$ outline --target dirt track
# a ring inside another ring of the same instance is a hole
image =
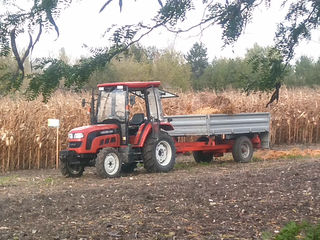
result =
[[[136,173],[116,179],[99,179],[94,173],[94,168],[86,172],[81,179],[67,179],[60,176],[59,172],[54,170],[38,171],[21,171],[5,175],[0,177],[0,239],[167,239],[260,239],[263,231],[275,232],[290,220],[316,222],[320,220],[320,159],[305,159],[301,160],[264,161],[247,164],[237,164],[230,161],[214,163],[206,166],[190,163],[180,163],[175,171],[165,174],[149,174],[140,168]]]

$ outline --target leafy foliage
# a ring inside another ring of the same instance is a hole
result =
[[[301,40],[306,39],[310,39],[311,35],[311,31],[318,28],[320,23],[320,1],[316,0],[299,0],[290,4],[289,10],[285,18],[285,20],[278,25],[278,29],[276,33],[276,46],[285,58],[286,62],[292,59],[294,55],[294,50]],[[285,3],[288,1],[284,1],[284,5]]]
[[[18,64],[18,68],[24,76],[24,69],[23,64],[26,58],[39,40],[42,33],[43,29],[48,30],[53,27],[59,38],[59,29],[54,19],[59,16],[61,9],[68,6],[71,2],[71,0],[65,0],[61,1],[57,0],[35,0],[32,7],[27,10],[21,9],[15,2],[17,1],[3,1],[8,11],[0,15],[0,56],[8,56],[11,49],[14,54],[14,56]],[[17,36],[26,32],[29,34],[29,45],[22,57],[19,55],[16,44],[16,40]]]
[[[184,90],[190,89],[190,81],[191,73],[189,65],[185,63],[182,55],[175,52],[169,51],[160,52],[156,51],[151,54],[152,50],[145,49],[135,46],[131,46],[127,51],[117,56],[117,58],[112,59],[110,63],[105,67],[98,71],[95,71],[91,76],[89,86],[95,87],[97,83],[108,82],[135,81],[161,81],[163,86],[167,88],[178,88]]]
[[[104,67],[119,53],[126,50],[156,29],[162,27],[171,32],[178,34],[197,28],[201,31],[205,30],[214,25],[221,26],[223,31],[221,37],[226,45],[234,43],[243,32],[247,24],[252,21],[253,11],[263,4],[268,8],[272,0],[242,0],[210,1],[204,0],[200,3],[193,0],[167,0],[164,5],[161,0],[157,0],[156,5],[161,7],[150,23],[146,25],[142,23],[125,25],[120,27],[114,26],[109,29],[113,33],[110,39],[112,46],[108,49],[92,49],[92,56],[79,62],[73,66],[68,66],[57,59],[45,59],[37,61],[37,69],[43,68],[43,72],[39,71],[30,75],[31,80],[28,91],[29,97],[33,98],[41,93],[47,98],[58,85],[59,80],[65,79],[65,87],[82,88],[92,75]],[[17,70],[5,76],[1,81],[8,84],[7,89],[17,89],[21,84],[25,74],[24,65],[26,59],[39,40],[44,31],[54,30],[59,38],[59,29],[55,21],[63,9],[69,6],[72,0],[35,0],[28,10],[20,8],[16,0],[2,0],[9,11],[0,14],[0,56],[8,56],[12,51],[17,62]],[[270,90],[276,88],[276,96],[286,74],[288,64],[294,55],[295,48],[302,39],[310,39],[311,31],[319,27],[320,9],[320,2],[316,0],[298,0],[290,3],[286,0],[282,0],[283,5],[290,5],[285,21],[281,22],[275,35],[276,45],[268,50],[264,55],[257,55],[249,59],[250,64],[258,77],[243,78],[243,82],[247,91],[258,90]],[[193,22],[188,28],[180,28],[180,24],[186,20],[200,4],[205,9],[201,21]],[[29,44],[25,52],[20,55],[17,50],[16,40],[17,36],[26,32],[29,36]],[[108,4],[118,1],[120,12],[123,7],[123,0],[105,0],[100,11],[107,11]],[[197,78],[205,72],[201,66],[197,71],[191,63],[192,70]],[[197,83],[199,88],[202,83]]]
[[[245,75],[248,79],[252,77],[251,73],[251,69],[248,63],[244,60],[239,58],[235,59],[227,59],[223,58],[221,59],[214,59],[210,65],[205,69],[204,74],[200,78],[198,82],[194,85],[195,89],[201,90],[202,89],[207,88],[219,90],[223,90],[229,87],[238,88],[244,88],[245,84],[243,79]]]
[[[28,99],[33,99],[37,97],[41,93],[42,93],[44,101],[47,101],[52,92],[59,86],[60,79],[68,74],[68,67],[62,60],[50,59],[42,59],[35,65],[35,69],[46,69],[40,73],[34,73],[28,76],[31,78],[27,92]]]
[[[18,74],[16,71],[16,63],[10,54],[9,56],[1,56],[0,59],[0,95],[2,95],[7,92],[8,92],[13,89],[17,89],[21,86],[22,82],[22,80],[21,76],[17,76],[14,74]]]
[[[279,51],[275,48],[267,48],[263,49],[256,45],[253,49],[249,50],[246,56],[247,61],[251,65],[252,69],[252,74],[253,78],[245,78],[246,84],[245,91],[249,92],[253,90],[269,91],[282,82],[286,73],[285,69],[285,65],[283,62],[283,58]]]
[[[118,54],[123,51],[122,48],[106,48],[104,49],[92,49],[93,56],[89,58],[80,59],[79,63],[72,65],[72,66],[65,63],[64,61],[55,59],[37,59],[35,67],[34,65],[35,70],[43,70],[29,75],[28,74],[28,78],[30,78],[30,82],[29,86],[27,90],[27,95],[30,100],[34,99],[36,97],[41,93],[46,102],[54,90],[58,88],[60,80],[64,79],[64,86],[68,88],[73,88],[76,90],[80,90],[88,81],[92,73],[96,71],[105,67],[107,63],[109,63],[112,58]]]

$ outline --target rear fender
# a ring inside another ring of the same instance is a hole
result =
[[[152,123],[142,124],[136,136],[134,143],[134,147],[143,147],[147,138],[152,132]],[[160,123],[160,129],[162,129],[166,131],[173,130],[173,126],[169,123]]]
[[[151,123],[148,123],[141,125],[137,133],[134,144],[134,147],[143,147],[146,140],[150,133],[151,133],[152,129],[152,125]]]

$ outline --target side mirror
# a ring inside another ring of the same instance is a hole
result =
[[[130,105],[133,106],[136,102],[135,101],[135,97],[136,96],[132,95],[130,97]]]
[[[85,107],[86,102],[85,99],[82,99],[82,103],[81,101],[82,107]]]

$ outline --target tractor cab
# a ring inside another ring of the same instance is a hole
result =
[[[137,83],[133,82],[127,83],[110,83],[98,85],[99,93],[97,101],[96,111],[94,115],[92,124],[117,124],[121,138],[120,139],[120,144],[123,145],[133,144],[137,134],[142,125],[146,123],[153,123],[153,128],[155,124],[159,124],[164,121],[161,102],[161,98],[176,97],[176,95],[159,89],[160,82],[141,82]],[[140,99],[139,103],[145,111],[139,112],[132,113],[133,110],[136,103],[136,98]]]

